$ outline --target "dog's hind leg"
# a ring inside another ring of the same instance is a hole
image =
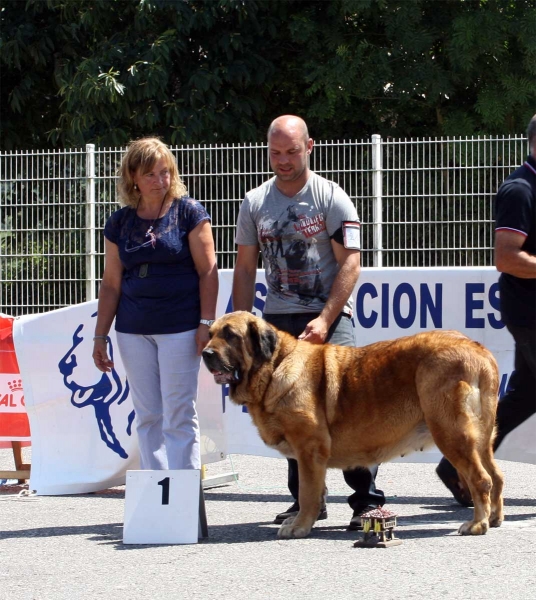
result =
[[[464,478],[467,483],[473,499],[474,509],[473,520],[463,523],[459,529],[459,533],[463,535],[480,535],[486,533],[490,525],[492,479],[484,467],[476,449],[471,450],[467,449],[467,454],[463,459],[453,462],[459,472]],[[452,461],[452,457],[448,459]]]
[[[492,478],[484,467],[479,456],[476,446],[476,440],[471,439],[471,434],[466,431],[457,435],[452,431],[448,433],[451,441],[447,446],[443,444],[440,436],[436,436],[436,442],[439,448],[456,469],[470,491],[474,506],[473,520],[463,523],[458,532],[463,535],[480,535],[486,533],[490,525]],[[451,445],[454,441],[456,448]]]
[[[482,462],[485,468],[490,475],[492,480],[492,486],[490,502],[491,502],[491,509],[489,521],[490,527],[499,527],[504,520],[503,505],[503,498],[502,494],[504,483],[504,478],[494,459],[492,446],[491,445],[482,452]]]
[[[503,495],[504,478],[494,459],[493,445],[497,431],[495,424],[496,420],[498,389],[498,376],[484,372],[480,382],[482,413],[482,419],[485,424],[483,431],[484,436],[482,440],[480,456],[484,467],[491,477],[492,481],[491,500],[490,527],[499,527],[504,519],[503,506]]]
[[[482,369],[480,374],[478,390],[479,394],[467,394],[468,406],[480,406],[480,414],[474,414],[468,411],[467,416],[477,431],[474,449],[479,458],[473,459],[473,463],[484,469],[487,475],[491,480],[491,489],[486,493],[487,484],[482,484],[482,478],[478,476],[468,483],[475,506],[475,522],[477,518],[475,495],[470,486],[482,486],[480,499],[487,504],[489,498],[489,508],[488,519],[489,527],[499,527],[504,519],[502,494],[504,482],[503,476],[494,459],[493,452],[493,442],[495,438],[495,425],[498,389],[498,378],[494,369]],[[475,524],[465,523],[460,528],[460,534],[473,534],[472,528]],[[479,403],[475,403],[475,399],[479,400]],[[463,389],[462,383],[459,387]]]
[[[483,463],[480,449],[484,444],[491,447],[492,427],[486,437],[487,424],[482,422],[482,416],[465,407],[479,405],[479,391],[464,381],[459,381],[454,388],[444,392],[446,397],[442,403],[443,419],[427,418],[427,423],[437,445],[444,455],[450,461],[467,484],[474,502],[474,515],[472,520],[462,524],[458,532],[463,535],[481,535],[486,533],[490,525],[492,478]],[[488,458],[484,460],[486,467],[489,462]]]

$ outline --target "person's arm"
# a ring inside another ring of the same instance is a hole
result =
[[[512,275],[519,278],[528,279],[536,278],[536,256],[530,254],[522,249],[526,237],[521,233],[505,229],[500,229],[495,232],[495,264],[498,271]]]
[[[237,255],[237,259],[233,274],[232,297],[233,310],[240,310],[251,311],[253,307],[256,275],[259,252],[259,246],[258,245],[238,245]]]
[[[98,303],[97,318],[95,330],[95,336],[108,336],[109,331],[116,313],[121,293],[121,285],[123,270],[123,266],[120,260],[118,246],[105,238],[105,267],[98,295]],[[100,371],[107,372],[113,368],[113,362],[110,360],[107,349],[107,341],[101,337],[94,340],[93,357],[96,366]]]
[[[219,284],[217,265],[213,237],[209,220],[204,220],[191,231],[188,237],[190,249],[195,266],[199,276],[199,284],[201,315],[201,319],[214,320],[215,316]],[[197,352],[199,356],[209,340],[209,326],[200,323],[196,335]]]
[[[331,239],[332,248],[339,267],[339,271],[334,281],[329,295],[325,305],[319,317],[309,322],[304,331],[299,337],[299,339],[319,344],[323,343],[326,339],[329,329],[335,320],[342,311],[348,299],[352,294],[358,279],[360,272],[360,251],[347,249],[342,245]]]

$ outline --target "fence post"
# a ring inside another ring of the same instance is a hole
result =
[[[94,300],[96,297],[95,286],[96,276],[96,242],[95,219],[95,144],[86,144],[86,261],[86,301]]]
[[[372,180],[373,196],[373,267],[379,267],[383,266],[383,259],[382,252],[383,248],[382,231],[383,224],[382,221],[382,204],[383,186],[382,143],[380,134],[372,134],[372,162],[373,176]]]

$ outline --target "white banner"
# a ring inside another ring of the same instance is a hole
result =
[[[498,362],[501,376],[500,395],[503,395],[513,368],[513,339],[500,320],[498,281],[498,274],[495,268],[426,268],[412,269],[390,268],[370,268],[362,270],[354,295],[355,302],[353,322],[358,346],[363,346],[376,342],[434,329],[454,329],[462,332],[491,350]],[[278,453],[264,445],[246,412],[229,401],[227,385],[221,388],[227,435],[227,452],[280,457]],[[507,460],[536,463],[536,415],[504,439],[496,457]],[[232,271],[223,271],[220,276],[220,291],[218,305],[218,315],[231,311]],[[253,313],[262,316],[266,294],[264,271],[258,271]],[[437,462],[441,456],[437,448],[421,453],[415,453],[396,460],[407,462]],[[205,370],[204,377],[211,377]]]
[[[32,446],[31,488],[42,494],[62,494],[95,491],[124,483],[126,469],[138,469],[138,456],[132,406],[113,331],[111,348],[116,368],[109,374],[103,374],[94,367],[91,355],[97,301],[43,314],[18,318],[14,325],[14,342],[25,392],[25,401],[31,428]],[[355,292],[355,311],[353,319],[358,346],[433,329],[456,329],[488,347],[498,359],[501,375],[501,396],[504,391],[513,366],[513,340],[499,319],[497,271],[491,268],[444,268],[416,269],[372,268],[363,270]],[[217,386],[203,364],[200,372],[198,406],[202,437],[202,459],[204,464],[219,460],[231,453],[281,457],[278,453],[265,446],[244,409],[231,403],[228,396],[228,386]],[[534,417],[506,438],[497,454],[498,458],[536,463],[535,421]],[[231,311],[232,270],[220,271],[220,287],[217,316]],[[258,316],[262,316],[266,292],[264,273],[258,270],[254,310]],[[436,449],[411,455],[402,460],[436,462],[440,456]]]
[[[114,361],[114,370],[110,373],[102,373],[94,366],[92,354],[97,302],[93,301],[43,314],[21,317],[15,320],[13,328],[14,343],[25,392],[25,402],[31,429],[32,459],[30,487],[42,495],[81,493],[99,490],[124,483],[126,471],[140,468],[133,409],[121,359],[118,351],[114,331],[110,332],[111,342],[109,349]],[[202,433],[201,445],[203,464],[223,459],[225,445],[221,405],[218,394],[209,394],[202,389],[198,408]]]

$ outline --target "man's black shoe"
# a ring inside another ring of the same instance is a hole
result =
[[[473,507],[473,501],[470,492],[463,487],[459,479],[457,471],[452,464],[445,459],[442,459],[439,463],[436,469],[436,473],[441,480],[448,489],[459,504],[465,507]]]
[[[300,509],[299,504],[297,501],[285,511],[277,515],[274,520],[274,524],[282,524],[287,518],[296,516]],[[318,516],[316,520],[323,520],[327,519],[327,511],[326,506],[322,507]]]
[[[365,513],[378,507],[375,506],[363,506],[365,507],[360,507],[354,510],[353,515],[347,528],[347,532],[348,531],[362,530],[363,528],[361,521],[361,516]]]

